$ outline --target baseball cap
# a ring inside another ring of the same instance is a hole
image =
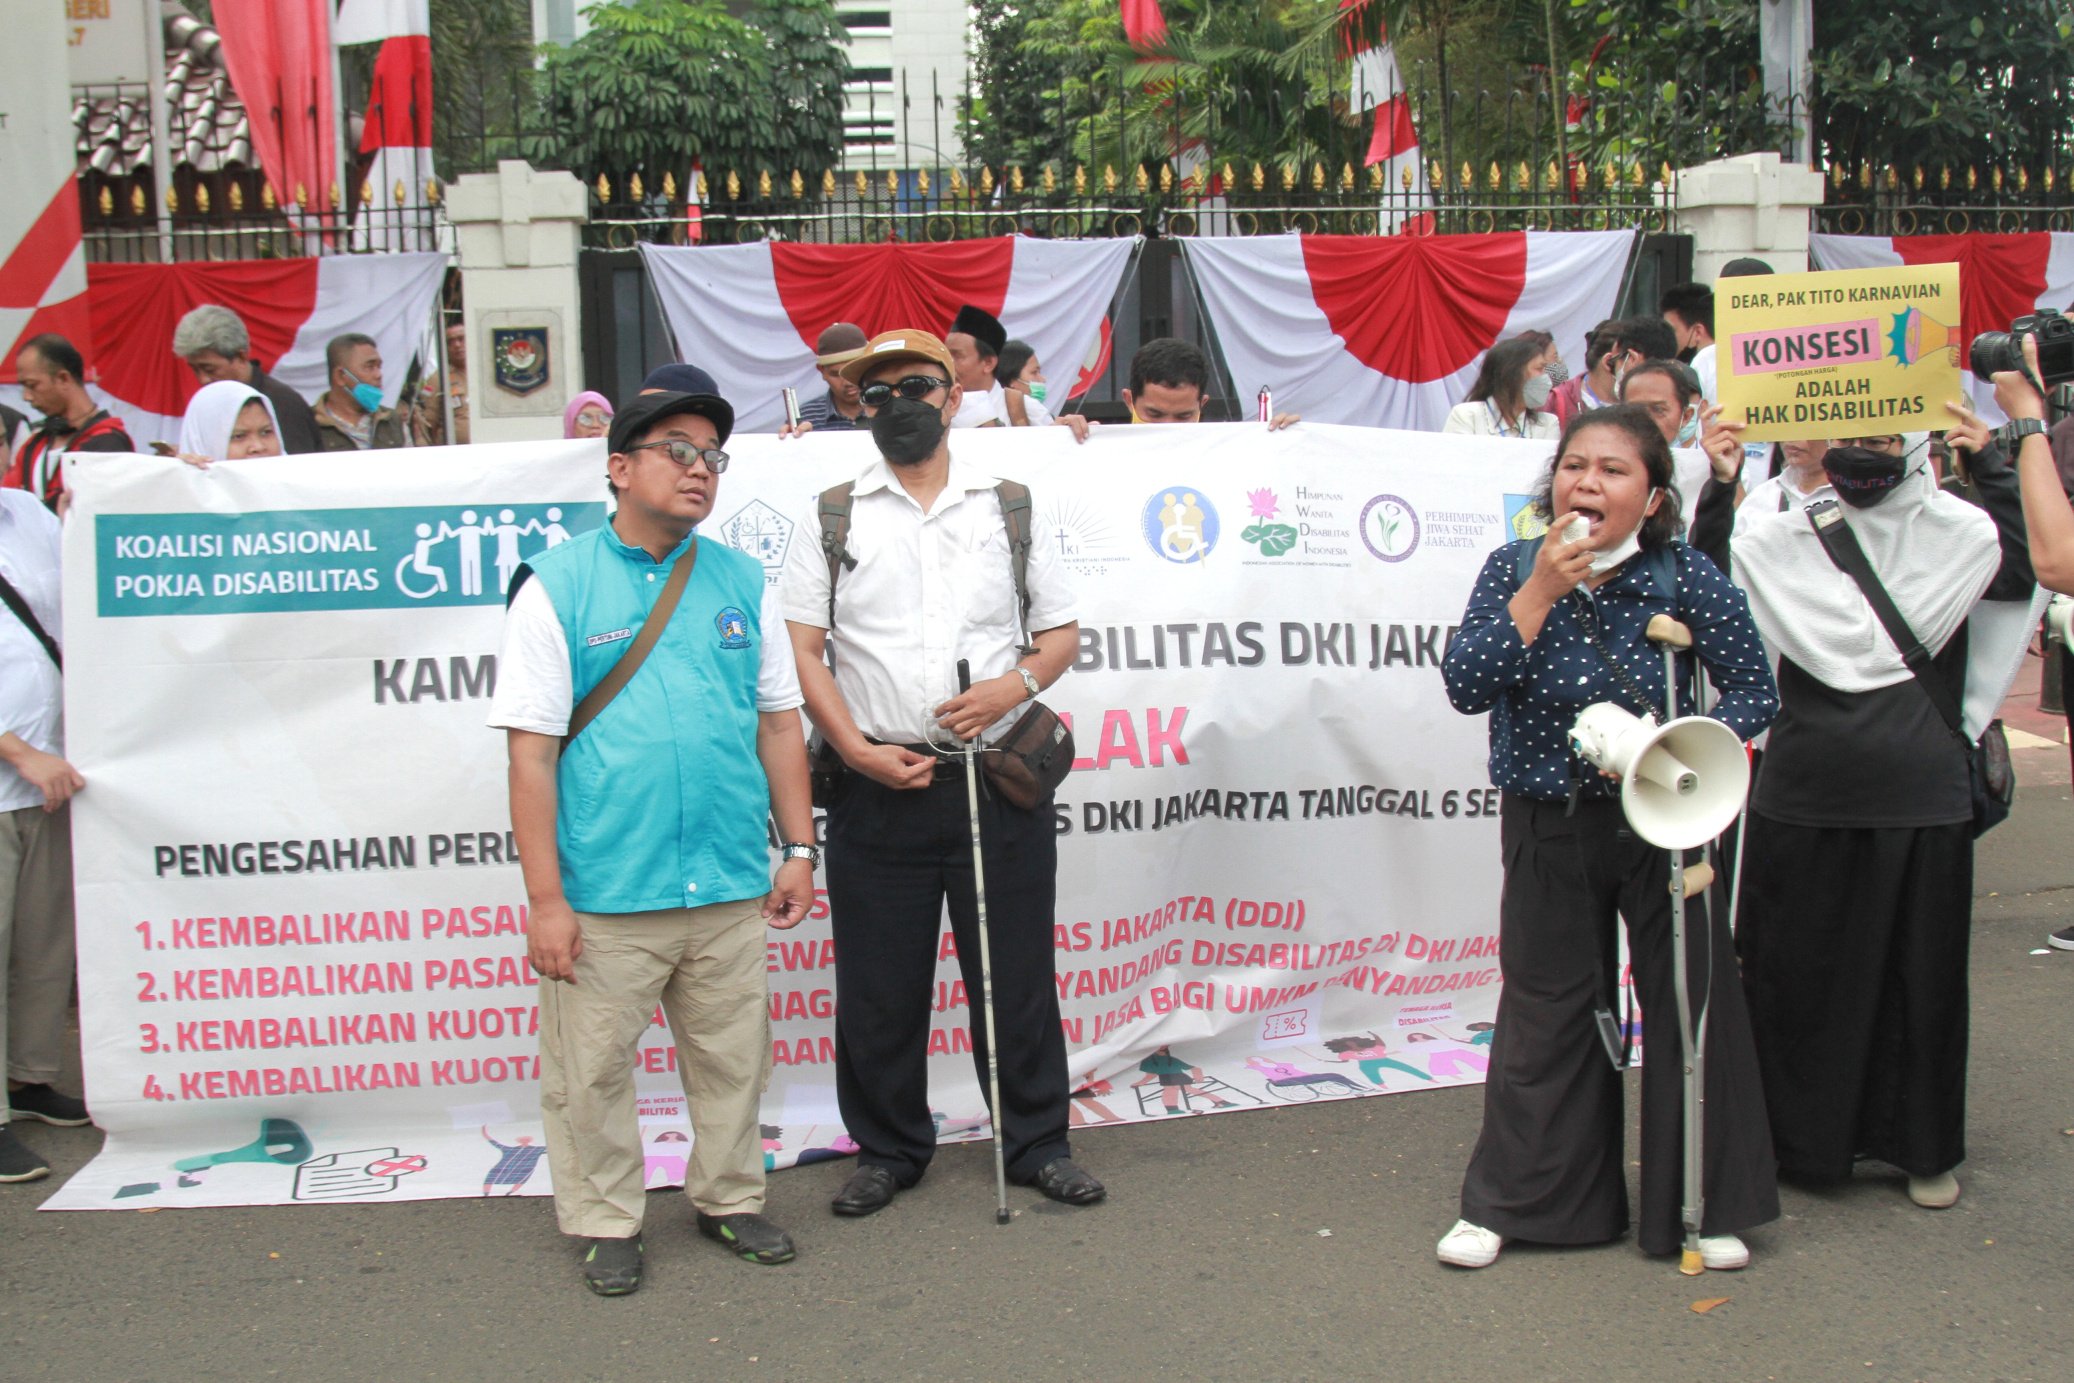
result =
[[[694,365],[679,363],[670,363],[655,368],[643,379],[638,392],[657,391],[718,396],[718,384],[709,373]]]
[[[716,426],[718,444],[726,444],[734,424],[734,411],[726,401],[713,393],[670,392],[639,395],[613,416],[608,436],[608,451],[620,454],[657,423],[670,417],[687,414],[705,417]]]
[[[853,383],[859,382],[865,373],[889,361],[911,360],[928,362],[940,366],[946,379],[956,380],[956,371],[947,348],[941,340],[928,332],[914,329],[898,329],[875,336],[851,359],[841,367],[841,376]]]
[[[822,331],[816,342],[816,365],[841,365],[866,346],[867,338],[860,327],[846,322],[836,322]]]

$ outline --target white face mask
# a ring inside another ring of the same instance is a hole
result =
[[[1547,374],[1538,372],[1529,377],[1525,382],[1522,393],[1523,402],[1528,410],[1541,411],[1548,402],[1553,386],[1552,382]]]
[[[1590,574],[1595,577],[1615,569],[1639,551],[1639,524],[1611,549],[1592,552],[1590,562]],[[1574,543],[1588,540],[1590,535],[1589,522],[1581,517],[1572,520],[1565,533],[1565,541]],[[1658,488],[1652,488],[1649,499],[1653,500],[1659,493]]]
[[[1700,433],[1699,413],[1696,405],[1689,409],[1673,443],[1675,448],[1687,448],[1693,445]]]

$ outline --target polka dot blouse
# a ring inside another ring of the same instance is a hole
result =
[[[1650,570],[1647,552],[1634,557],[1593,593],[1574,592],[1553,607],[1531,647],[1523,643],[1507,607],[1521,583],[1514,578],[1518,542],[1492,552],[1481,571],[1459,631],[1444,657],[1443,674],[1451,703],[1464,714],[1490,713],[1490,778],[1494,785],[1532,798],[1561,801],[1568,796],[1573,778],[1567,732],[1585,706],[1607,700],[1643,716],[1663,706],[1664,663],[1660,650],[1643,636],[1650,617],[1668,611],[1692,628],[1695,648],[1720,699],[1709,712],[1747,740],[1767,727],[1780,707],[1777,691],[1744,595],[1709,559],[1681,543],[1675,545],[1676,609],[1668,607]],[[1602,627],[1601,640],[1627,672],[1626,682],[1617,677],[1585,633],[1586,601]],[[1619,787],[1593,771],[1585,771],[1581,793],[1586,799],[1613,796]],[[1689,665],[1681,669],[1680,715],[1692,714]],[[1630,683],[1650,699],[1639,705]]]

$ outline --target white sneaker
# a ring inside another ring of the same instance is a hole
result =
[[[1730,1234],[1699,1237],[1698,1241],[1703,1267],[1710,1270],[1732,1271],[1744,1268],[1749,1264],[1751,1256],[1748,1247],[1738,1236]]]
[[[1465,1220],[1458,1220],[1439,1242],[1437,1248],[1439,1261],[1457,1267],[1473,1269],[1485,1267],[1495,1262],[1504,1243],[1503,1237],[1492,1231]]]
[[[1945,1209],[1955,1204],[1960,1197],[1961,1189],[1955,1173],[1948,1171],[1933,1177],[1910,1177],[1908,1183],[1908,1195],[1917,1206],[1932,1209]]]

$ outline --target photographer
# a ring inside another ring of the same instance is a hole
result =
[[[2036,336],[2027,333],[2020,337],[2024,371],[2003,370],[1992,374],[1997,404],[2011,421],[2004,434],[2013,436],[2023,512],[2032,565],[2039,584],[2057,593],[2074,594],[2074,513],[2053,457],[2046,430],[2046,397],[2039,383],[2039,362]]]
[[[1640,1247],[1648,1254],[1670,1254],[1680,1247],[1681,1082],[1666,855],[1628,830],[1616,784],[1573,758],[1566,738],[1580,711],[1604,701],[1645,716],[1664,705],[1664,657],[1644,636],[1651,617],[1667,613],[1689,627],[1697,656],[1723,695],[1710,713],[1746,740],[1770,723],[1777,697],[1743,598],[1711,561],[1674,540],[1679,505],[1664,433],[1641,406],[1617,405],[1580,415],[1565,430],[1535,503],[1552,525],[1546,539],[1503,546],[1488,558],[1442,668],[1451,703],[1464,714],[1490,713],[1490,780],[1502,789],[1500,955],[1504,981],[1485,1088],[1483,1129],[1463,1179],[1460,1219],[1437,1245],[1441,1262],[1471,1269],[1492,1263],[1507,1240],[1574,1246],[1616,1239],[1628,1229],[1622,1075],[1602,1046],[1593,1011],[1612,1005],[1616,916],[1626,918],[1634,985],[1667,1060],[1653,1055],[1642,1070]],[[1725,919],[1694,898],[1688,905],[1695,936],[1683,982],[1708,1006],[1702,1260],[1709,1269],[1740,1269],[1750,1257],[1738,1234],[1779,1214],[1762,1096]],[[1590,526],[1581,543],[1563,538],[1578,517]]]

